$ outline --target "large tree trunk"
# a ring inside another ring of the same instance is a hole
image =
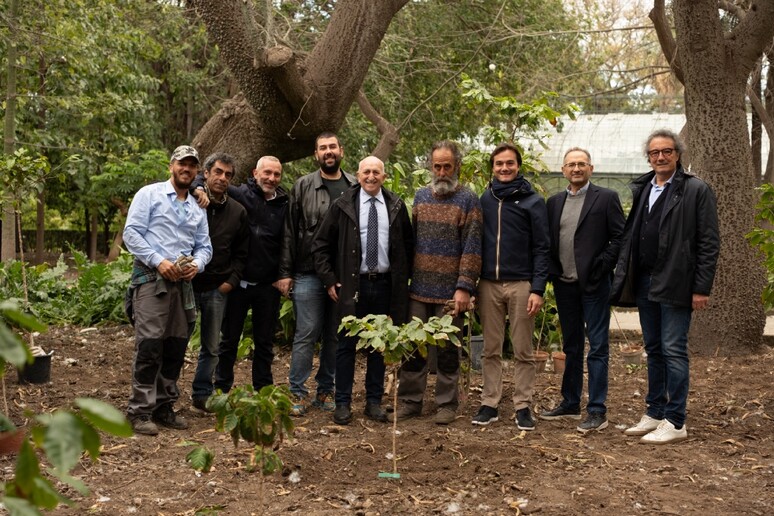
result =
[[[759,253],[749,245],[744,236],[753,228],[757,197],[745,104],[745,95],[748,78],[756,61],[774,35],[774,0],[759,0],[731,34],[725,34],[718,13],[718,3],[714,0],[673,0],[677,49],[684,80],[686,109],[692,170],[710,184],[718,197],[721,244],[720,257],[709,309],[695,313],[690,338],[691,350],[703,354],[727,354],[754,349],[761,341],[765,320],[760,294],[767,279]]]
[[[324,131],[335,131],[340,128],[351,105],[355,101],[371,62],[392,19],[409,0],[339,0],[324,34],[308,55],[300,56],[287,47],[264,48],[265,39],[256,25],[251,3],[240,0],[189,0],[208,27],[209,34],[219,46],[221,54],[240,87],[241,93],[223,105],[218,113],[207,122],[192,141],[203,156],[218,150],[228,152],[237,158],[237,173],[246,174],[261,155],[271,154],[284,161],[302,158],[313,153],[315,136]]]

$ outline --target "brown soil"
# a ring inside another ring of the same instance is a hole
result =
[[[244,442],[236,450],[229,439],[213,430],[214,418],[193,416],[188,403],[194,362],[188,363],[179,383],[184,394],[178,407],[191,424],[189,431],[162,430],[158,437],[105,438],[103,454],[97,463],[84,462],[75,472],[92,490],[87,497],[66,491],[78,504],[72,508],[60,507],[54,514],[135,514],[139,515],[250,514],[512,514],[540,512],[544,514],[772,514],[774,510],[774,371],[771,351],[757,357],[693,358],[687,441],[669,447],[644,446],[622,434],[624,427],[637,421],[645,408],[646,369],[627,370],[617,350],[610,359],[609,428],[583,437],[575,431],[575,422],[538,422],[534,432],[519,432],[514,425],[511,402],[501,403],[500,421],[482,429],[471,426],[470,420],[478,408],[479,389],[473,388],[459,409],[457,421],[447,427],[432,424],[431,403],[426,403],[425,417],[399,423],[399,479],[378,478],[379,471],[391,471],[391,426],[363,419],[362,366],[356,387],[355,420],[346,428],[333,425],[330,414],[315,410],[296,421],[295,439],[278,450],[286,470],[264,479],[262,506],[259,474],[246,472],[250,449]],[[40,412],[68,406],[77,395],[99,398],[123,410],[128,395],[133,346],[132,328],[124,326],[94,329],[54,328],[37,340],[47,349],[56,349],[50,385],[17,386],[12,372],[7,379],[12,416],[19,422],[25,409]],[[534,410],[549,408],[559,399],[560,377],[548,372],[538,375]],[[216,454],[213,472],[200,475],[184,461],[192,443],[202,443]],[[275,379],[286,380],[290,355],[282,351],[275,364]],[[13,459],[0,456],[0,469],[5,479],[12,473]],[[237,381],[248,380],[249,362],[238,364]],[[509,400],[510,382],[506,383],[505,399]],[[473,385],[480,383],[480,375],[473,375]]]

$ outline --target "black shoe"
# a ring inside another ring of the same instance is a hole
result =
[[[177,415],[169,404],[165,404],[152,413],[152,419],[154,422],[171,429],[184,430],[189,428],[189,424],[181,417]]]
[[[373,403],[367,403],[364,412],[365,416],[370,419],[379,422],[387,422],[387,415],[385,411],[379,404]]]
[[[581,417],[580,412],[580,408],[575,410],[571,410],[562,404],[551,410],[541,412],[538,417],[543,420],[571,419],[576,420],[580,420]]]
[[[599,413],[590,413],[586,419],[577,427],[577,431],[585,434],[591,431],[600,431],[608,427],[608,422],[605,414]]]
[[[494,408],[484,405],[482,405],[479,410],[476,416],[472,419],[472,424],[477,425],[485,426],[490,423],[498,421],[498,410]]]
[[[518,429],[528,431],[532,431],[535,427],[535,423],[533,419],[529,408],[524,408],[516,411],[516,424]]]
[[[197,397],[192,399],[192,409],[194,412],[206,414],[211,414],[214,412],[206,407],[206,403],[208,399],[207,397]]]
[[[334,423],[341,425],[347,425],[351,422],[352,418],[352,414],[349,404],[337,404],[334,411],[333,418]]]

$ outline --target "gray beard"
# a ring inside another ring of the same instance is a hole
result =
[[[442,196],[448,195],[452,193],[457,189],[458,183],[458,179],[456,178],[450,180],[448,179],[443,179],[433,178],[431,182],[431,188],[434,194]]]

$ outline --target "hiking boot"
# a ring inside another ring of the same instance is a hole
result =
[[[152,420],[157,423],[165,427],[178,430],[184,430],[189,428],[189,424],[181,417],[176,414],[170,405],[164,405],[152,414]]]
[[[647,414],[642,416],[641,420],[635,425],[625,430],[624,434],[628,436],[642,436],[647,434],[656,429],[663,420],[650,417]]]
[[[403,420],[421,416],[422,410],[422,405],[420,404],[403,403],[398,409],[398,410],[392,413],[387,416],[389,422],[393,422],[394,420],[401,421]]]
[[[208,399],[207,397],[197,397],[192,399],[191,407],[193,412],[202,415],[211,414],[215,411],[207,408],[206,403]]]
[[[652,444],[661,445],[679,442],[687,439],[687,428],[685,424],[679,430],[668,420],[664,418],[660,423],[656,429],[645,435],[640,439],[640,443],[645,444]]]
[[[600,431],[608,427],[608,422],[605,414],[599,413],[590,413],[584,421],[578,425],[576,430],[584,434],[593,431]]]
[[[334,411],[336,407],[335,403],[333,399],[334,398],[333,393],[326,392],[324,393],[317,393],[315,398],[312,402],[312,406],[320,409],[324,411]]]
[[[455,421],[456,415],[456,410],[449,407],[440,407],[437,412],[434,418],[434,422],[439,425],[447,425]]]
[[[153,436],[157,435],[159,432],[158,426],[152,422],[150,416],[146,415],[141,415],[131,419],[131,423],[134,433],[139,434]]]
[[[373,403],[367,403],[364,412],[365,416],[370,419],[379,422],[387,422],[387,415],[385,411],[379,404]]]
[[[352,418],[352,414],[349,404],[337,404],[333,416],[333,420],[335,424],[342,425],[347,425],[351,422]]]
[[[307,411],[307,404],[306,399],[302,396],[297,396],[293,395],[293,404],[290,411],[290,415],[294,417],[300,417],[305,415]]]
[[[472,424],[477,425],[485,426],[490,423],[498,421],[498,410],[494,408],[484,405],[482,405],[479,410],[476,416],[472,420]]]
[[[571,410],[562,404],[551,410],[542,412],[537,416],[543,420],[550,420],[567,419],[580,420],[581,417],[579,408],[575,410]]]
[[[535,427],[535,423],[529,408],[524,408],[516,411],[516,424],[518,429],[528,431],[532,431]]]

